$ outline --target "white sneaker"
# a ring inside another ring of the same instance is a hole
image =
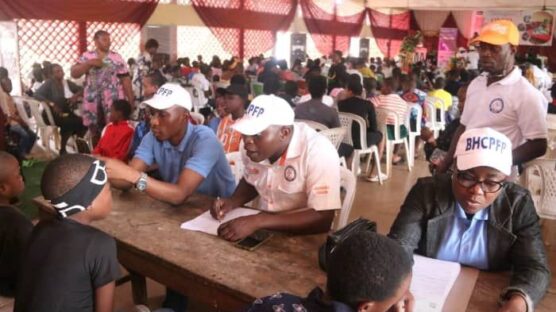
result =
[[[370,177],[366,177],[365,179],[370,182],[379,182],[379,178],[378,175],[377,175]],[[383,181],[387,180],[388,178],[389,177],[385,174],[382,174],[381,172],[381,177]]]

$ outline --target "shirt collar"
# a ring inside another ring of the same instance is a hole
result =
[[[489,220],[489,214],[490,206],[483,209],[478,212],[473,216],[473,220],[479,220],[484,221]],[[467,216],[464,211],[460,204],[456,202],[456,207],[457,205],[456,211],[456,215],[458,218],[467,219]]]
[[[298,157],[301,155],[303,147],[301,143],[301,138],[303,129],[298,124],[294,123],[293,130],[292,138],[285,153],[284,154],[280,159],[280,161],[279,165],[283,166],[286,159],[290,159]]]
[[[508,75],[502,79],[493,83],[492,85],[498,84],[503,85],[510,85],[515,83],[521,78],[522,74],[520,69],[519,69],[516,65],[512,71],[511,71],[509,75]],[[488,74],[484,73],[480,75],[484,80],[486,85],[488,81]]]
[[[169,140],[164,140],[162,143],[164,148],[167,149],[176,149],[181,152],[184,152],[190,138],[191,137],[194,125],[190,123],[187,126],[186,132],[184,136],[180,142],[177,146],[172,145]]]

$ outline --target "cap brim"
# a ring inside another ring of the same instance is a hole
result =
[[[270,125],[261,118],[252,118],[244,117],[236,122],[232,127],[234,130],[239,132],[244,135],[255,135],[260,133],[269,127]]]
[[[458,155],[456,159],[456,166],[458,170],[463,171],[478,167],[489,167],[497,170],[508,176],[511,175],[511,165],[505,165],[500,161],[492,161],[492,155],[477,153],[473,154],[463,155]]]
[[[166,102],[159,100],[152,98],[154,99],[147,100],[141,103],[147,105],[155,109],[161,110],[165,110],[175,105],[168,102]]]
[[[476,43],[481,42],[487,43],[493,45],[498,45],[511,44],[515,46],[519,45],[511,42],[510,42],[506,39],[491,38],[487,38],[487,36],[481,37],[483,36],[478,36],[470,41],[468,45],[469,46],[470,46]]]
[[[175,106],[181,107],[186,109],[191,112],[191,108],[183,105],[172,103],[174,102],[166,102],[159,100],[155,99],[151,99],[141,103],[158,110],[165,110]]]

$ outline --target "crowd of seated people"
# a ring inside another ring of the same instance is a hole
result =
[[[395,60],[386,58],[344,58],[341,51],[335,51],[328,57],[295,61],[290,69],[285,61],[256,56],[245,62],[237,57],[222,61],[217,55],[207,64],[199,54],[193,62],[188,56],[171,62],[157,53],[158,41],[147,40],[143,54],[127,63],[111,46],[110,34],[99,30],[94,36],[95,49],[85,52],[71,68],[71,78],[85,77],[82,88],[64,77],[62,65],[47,63],[33,67],[28,94],[47,105],[62,136],[60,156],[49,163],[42,176],[41,191],[59,217],[32,225],[14,204],[25,189],[18,161],[28,158],[37,136],[21,117],[10,94],[12,89],[8,71],[0,67],[0,98],[4,148],[0,155],[0,298],[15,298],[15,311],[35,311],[56,306],[62,311],[112,311],[115,282],[120,276],[115,239],[88,225],[107,217],[112,207],[110,187],[125,191],[133,189],[166,204],[181,205],[197,192],[212,198],[210,213],[216,221],[256,199],[260,213],[220,223],[217,236],[236,243],[262,229],[296,235],[328,233],[341,207],[341,156],[349,160],[361,146],[360,130],[366,133],[367,145],[376,145],[382,155],[385,144],[398,130],[403,139],[420,124],[420,136],[434,176],[419,179],[408,194],[387,237],[368,232],[357,233],[340,243],[330,257],[326,289],[315,288],[306,299],[284,293],[256,300],[247,311],[313,311],[414,311],[414,300],[409,290],[413,254],[455,262],[486,271],[512,270],[509,286],[501,292],[500,311],[532,311],[547,291],[551,276],[535,209],[530,193],[513,181],[522,163],[543,155],[546,150],[546,113],[551,106],[546,94],[515,66],[517,39],[509,35],[503,41],[492,39],[487,31],[473,39],[484,74],[464,64],[442,74],[430,59],[403,70]],[[328,128],[341,128],[340,113],[350,113],[363,117],[365,129],[351,125],[353,146],[341,143],[338,147],[302,120],[317,122]],[[455,116],[435,138],[426,107],[429,97],[443,100],[432,109]],[[168,287],[162,307],[177,312],[187,311],[188,297]],[[69,152],[69,138],[87,138],[91,155]],[[228,157],[236,152],[244,168],[240,177],[234,176]],[[385,108],[395,112],[380,130],[376,110]],[[419,104],[424,115],[419,121],[409,105]],[[253,83],[263,83],[262,94],[254,97]],[[515,25],[503,21],[496,25],[514,31]],[[386,178],[373,173],[367,179],[373,182]],[[401,121],[400,129],[394,129],[394,117]],[[396,150],[392,162],[402,161]]]

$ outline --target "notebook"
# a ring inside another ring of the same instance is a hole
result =
[[[244,208],[237,208],[229,212],[228,212],[222,220],[217,220],[212,217],[209,210],[195,218],[189,221],[185,222],[181,224],[181,229],[204,232],[216,236],[217,234],[218,227],[222,224],[237,218],[252,215],[257,214],[261,211],[252,209]]]

